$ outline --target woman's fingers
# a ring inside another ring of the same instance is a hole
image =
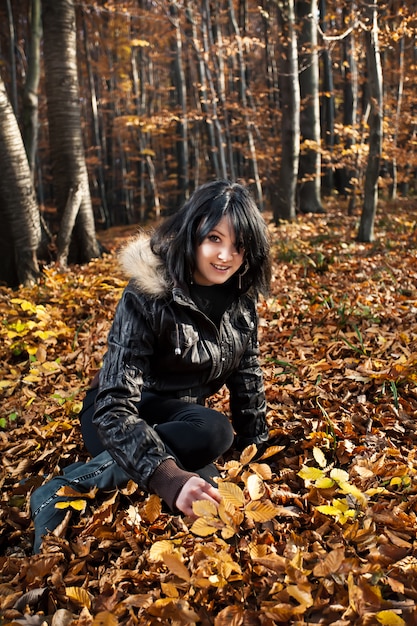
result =
[[[211,500],[217,504],[220,502],[221,498],[218,490],[201,478],[197,476],[192,476],[185,484],[182,488],[176,500],[176,507],[186,515],[192,516],[194,515],[193,508],[193,503],[198,500]]]

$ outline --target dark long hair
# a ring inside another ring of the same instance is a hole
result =
[[[252,291],[257,294],[267,295],[271,276],[268,229],[255,202],[247,188],[240,184],[224,180],[218,180],[204,184],[196,189],[189,199],[176,213],[169,217],[157,227],[151,239],[151,249],[164,263],[167,273],[174,284],[184,285],[189,282],[196,266],[195,255],[197,247],[224,216],[228,217],[234,230],[238,246],[244,248],[244,264],[240,271],[241,277],[240,281],[242,292]]]

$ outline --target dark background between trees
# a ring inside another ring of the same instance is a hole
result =
[[[347,210],[360,216],[358,240],[372,242],[378,194],[392,199],[416,193],[415,145],[416,3],[396,0],[360,2],[349,0],[260,0],[146,1],[0,0],[0,222],[0,280],[12,286],[36,279],[40,262],[84,262],[100,254],[95,230],[122,224],[143,223],[175,210],[197,185],[215,177],[240,178],[250,185],[261,209],[271,211],[276,222],[294,219],[298,213],[321,213],[329,193],[347,199]]]

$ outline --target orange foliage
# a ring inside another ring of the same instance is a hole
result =
[[[91,493],[77,506],[68,506],[68,519],[45,540],[42,554],[31,556],[32,529],[27,501],[32,489],[48,475],[86,456],[81,443],[77,416],[85,388],[100,365],[108,329],[123,285],[113,254],[65,273],[51,266],[38,287],[0,292],[2,355],[0,369],[2,474],[0,584],[0,610],[4,623],[39,624],[53,617],[77,624],[205,624],[223,625],[324,624],[339,626],[362,624],[411,625],[417,623],[416,486],[417,340],[417,267],[416,208],[407,203],[378,218],[379,241],[365,245],[354,242],[355,222],[330,205],[326,214],[271,228],[274,260],[273,294],[260,304],[260,340],[271,430],[270,446],[259,459],[255,446],[221,460],[219,488],[223,498],[219,508],[197,502],[193,520],[167,514],[156,496],[140,493],[133,483],[115,494]],[[227,410],[227,394],[224,389],[210,402],[215,408]]]

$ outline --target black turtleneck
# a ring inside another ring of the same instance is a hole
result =
[[[221,319],[226,309],[230,306],[232,302],[238,298],[239,292],[237,285],[236,277],[232,276],[228,281],[220,285],[205,286],[192,283],[189,287],[191,297],[199,309],[219,327]]]

